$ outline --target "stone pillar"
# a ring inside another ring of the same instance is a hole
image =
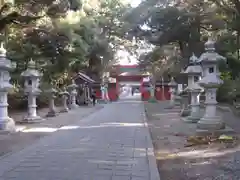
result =
[[[70,107],[71,109],[75,109],[79,107],[76,103],[77,90],[76,90],[78,87],[75,82],[76,81],[72,80],[72,84],[68,86],[68,88],[70,92],[70,99],[71,103],[70,101]]]
[[[72,109],[80,107],[76,104],[76,102],[77,90],[75,89],[70,93],[72,94],[71,103],[71,107]]]
[[[7,99],[8,92],[13,86],[9,83],[10,77],[9,71],[15,69],[16,65],[17,64],[12,63],[9,59],[6,58],[6,51],[3,47],[3,44],[1,44],[0,53],[0,133],[3,132],[15,132],[15,123],[13,119],[8,116],[8,97]]]
[[[200,100],[199,102],[200,93],[204,91],[203,90],[198,84],[199,83],[194,83],[191,87],[191,91],[190,89],[191,95],[191,107],[190,116],[189,116],[183,120],[187,121],[185,122],[196,123],[200,120],[201,116],[200,111]]]
[[[149,98],[154,99],[155,99],[155,91],[154,93],[155,89],[154,87],[151,83],[150,91],[150,95],[151,97]]]
[[[49,97],[48,96],[49,100],[49,110],[46,116],[47,117],[55,117],[57,114],[55,106],[55,102],[56,94],[57,93],[56,89],[52,88],[46,91],[46,93],[47,93]]]
[[[104,88],[105,87],[101,86],[101,99],[104,100],[105,100],[105,95]]]
[[[109,96],[108,95],[108,85],[106,83],[105,87],[104,91],[105,89],[105,97],[107,98],[105,98],[108,103],[110,100]]]
[[[181,95],[182,100],[181,105],[182,111],[181,109],[180,115],[181,117],[185,117],[190,115],[190,111],[189,104],[187,100],[188,100],[188,94],[185,94],[187,93],[183,91]]]
[[[88,102],[89,104],[91,100],[90,93],[90,89],[88,85],[87,90],[87,96]]]
[[[103,104],[107,103],[106,97],[105,94],[105,88],[103,84],[102,83],[100,87],[101,93],[101,99],[98,99],[98,103],[101,103],[99,104],[103,103]]]
[[[78,98],[79,104],[83,105],[81,104],[84,104],[85,99],[83,98],[85,98],[84,95],[85,91],[84,93],[84,86],[82,83],[80,86],[81,95],[80,93],[78,96],[79,100]]]
[[[181,92],[178,90],[176,90],[175,93],[175,101],[174,99],[175,103],[175,106],[180,107],[181,109],[182,105],[182,97],[180,96]]]
[[[39,116],[37,114],[37,110],[36,99],[38,95],[39,95],[41,91],[39,88],[39,84],[40,78],[42,75],[39,71],[35,69],[36,66],[34,61],[30,60],[28,63],[28,67],[26,71],[24,71],[21,75],[25,80],[25,86],[24,91],[25,93],[28,97],[28,113],[26,117],[20,122],[25,123],[33,123],[38,122],[44,120]]]
[[[166,100],[165,93],[164,80],[162,77],[162,101],[165,101]]]
[[[171,78],[171,80],[169,84],[167,85],[171,88],[169,90],[170,94],[170,98],[169,107],[167,108],[174,108],[175,106],[175,96],[177,92],[176,93],[177,89],[176,91],[177,87],[177,84],[174,80],[174,78]]]
[[[216,111],[216,107],[217,103],[216,98],[216,92],[217,88],[205,88],[205,98],[206,96],[205,103],[206,107],[204,115],[198,122],[198,129],[209,130],[215,130],[224,129],[225,127],[225,125],[222,120],[221,117],[217,116]]]
[[[69,94],[66,90],[66,88],[64,88],[62,92],[60,94],[62,98],[62,103],[63,107],[61,111],[59,112],[64,113],[69,111],[69,109],[67,103],[67,102],[69,95]]]
[[[155,95],[155,87],[152,83],[150,89],[150,99],[147,101],[151,103],[156,103],[157,101]]]
[[[197,126],[199,131],[207,131],[211,133],[218,130],[225,129],[225,125],[220,116],[217,116],[216,111],[216,107],[217,103],[216,98],[216,92],[219,86],[223,83],[219,76],[218,62],[221,61],[226,61],[226,59],[215,52],[215,42],[209,39],[205,44],[205,49],[206,53],[203,53],[199,59],[199,61],[201,64],[203,69],[204,75],[204,77],[199,81],[199,85],[205,88],[205,97],[206,95],[205,103],[206,107],[204,115],[198,122]]]
[[[84,97],[84,103],[87,103],[87,85],[85,83],[83,87]]]
[[[174,99],[175,101],[175,89],[171,87],[170,88],[169,92],[171,93],[170,96],[170,107],[174,107],[175,103]]]

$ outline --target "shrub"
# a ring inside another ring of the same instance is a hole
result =
[[[233,91],[234,86],[232,80],[225,80],[224,82],[219,88],[217,92],[217,101],[219,102],[223,102],[228,103],[232,102],[233,98],[234,98]]]
[[[220,87],[217,92],[217,98],[218,102],[220,102],[231,103],[232,105],[232,102],[240,99],[240,79],[235,79],[237,80],[225,80],[224,82]]]

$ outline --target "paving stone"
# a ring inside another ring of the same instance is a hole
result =
[[[111,180],[131,180],[131,177],[129,176],[118,176],[114,175],[114,177],[113,175]]]

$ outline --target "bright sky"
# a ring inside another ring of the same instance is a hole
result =
[[[138,60],[134,57],[130,55],[131,54],[124,50],[118,50],[117,54],[116,55],[118,59],[119,63],[119,64],[124,65],[130,65],[137,64],[138,62]],[[136,7],[140,4],[142,0],[127,0],[133,8]]]
[[[137,7],[141,2],[141,0],[128,0],[132,2],[130,3],[132,7]]]
[[[138,63],[138,60],[134,57],[130,55],[130,53],[124,50],[118,50],[118,52],[116,54],[118,60],[118,64],[123,65],[133,65]]]

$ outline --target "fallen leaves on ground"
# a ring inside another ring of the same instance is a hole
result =
[[[236,137],[224,135],[217,136],[213,135],[209,135],[205,136],[191,136],[187,138],[187,144],[184,146],[187,147],[202,145],[205,145],[213,143],[235,143],[233,142],[237,140],[237,138]]]

